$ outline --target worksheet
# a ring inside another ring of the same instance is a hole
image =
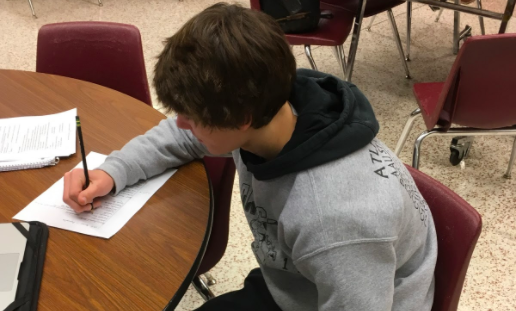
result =
[[[77,109],[75,108],[68,111],[51,115],[10,118],[0,119],[0,161],[17,161],[25,159],[38,159],[46,157],[51,157],[68,156],[75,153],[76,147],[76,123]]]
[[[150,198],[177,170],[171,169],[158,176],[138,183],[123,190],[116,196],[109,194],[101,199],[101,206],[92,212],[85,212],[78,214],[70,207],[62,201],[64,185],[64,179],[62,178],[53,185],[45,192],[12,218],[24,221],[40,221],[50,226],[93,236],[104,238],[110,238],[123,227]],[[88,168],[93,169],[101,165],[108,156],[92,152],[86,157]],[[75,167],[82,168],[82,162]]]

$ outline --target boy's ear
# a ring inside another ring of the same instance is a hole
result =
[[[239,128],[241,131],[245,131],[249,129],[251,126],[251,122],[250,122],[248,123],[247,123],[239,127]]]
[[[240,126],[239,128],[241,131],[245,131],[249,129],[251,126],[252,120],[253,119],[249,118],[246,123]]]

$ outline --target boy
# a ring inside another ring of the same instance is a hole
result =
[[[195,16],[167,41],[156,65],[154,83],[160,102],[177,113],[177,118],[165,120],[144,135],[134,138],[120,151],[113,152],[99,169],[90,172],[91,185],[83,192],[84,175],[80,169],[65,174],[64,201],[78,212],[90,210],[89,202],[98,207],[97,198],[113,190],[117,193],[127,186],[202,156],[232,154],[238,170],[243,206],[255,239],[251,245],[260,267],[249,274],[242,290],[216,297],[197,310],[281,310],[285,311],[332,310],[431,310],[434,290],[433,274],[437,255],[437,244],[433,220],[426,204],[405,167],[385,145],[375,138],[379,128],[370,104],[355,86],[329,75],[308,70],[296,70],[295,60],[279,26],[269,16],[234,5],[217,4]]]

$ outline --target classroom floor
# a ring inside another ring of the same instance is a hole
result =
[[[450,138],[429,138],[424,142],[420,169],[445,184],[459,194],[478,210],[483,219],[483,230],[472,258],[458,310],[516,310],[516,178],[508,181],[502,177],[507,165],[512,144],[512,138],[483,137],[476,139],[465,165],[453,167],[448,163]],[[434,22],[436,14],[425,5],[414,4],[413,16],[411,61],[409,65],[413,79],[406,81],[386,13],[380,14],[376,19],[371,31],[362,31],[354,72],[353,81],[371,101],[381,125],[379,137],[393,149],[408,115],[416,106],[411,87],[416,82],[444,81],[450,69],[454,58],[451,50],[453,15],[452,11],[445,11],[439,22]],[[148,75],[150,81],[156,57],[162,48],[162,41],[176,31],[185,21],[217,0],[127,0],[121,1],[103,0],[104,7],[96,6],[96,0],[33,0],[38,19],[32,19],[27,0],[0,0],[0,69],[35,70],[36,39],[39,27],[48,23],[83,20],[98,20],[135,24],[141,31]],[[229,244],[224,259],[211,271],[218,283],[211,288],[217,294],[238,289],[249,270],[257,266],[249,246],[252,238],[241,208],[237,181],[234,190]],[[314,46],[313,54],[320,71],[342,76],[330,48]],[[177,310],[191,310],[203,303],[200,297],[191,287]],[[408,164],[411,158],[410,144],[423,129],[423,122],[418,120],[400,157]],[[406,5],[394,9],[403,43],[406,35],[405,25]],[[463,14],[462,25],[472,25],[474,35],[479,33],[478,18]],[[500,11],[505,2],[501,0],[485,0],[484,8]],[[487,33],[497,33],[499,21],[485,19]],[[299,67],[309,67],[300,47],[295,47]],[[516,32],[515,23],[509,26],[508,32]],[[345,46],[346,54],[350,46],[348,41]],[[239,0],[245,7],[248,1]]]

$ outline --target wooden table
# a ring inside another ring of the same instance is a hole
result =
[[[55,228],[50,228],[46,257],[38,307],[39,311],[50,310],[161,310],[167,306],[169,310],[173,310],[186,290],[197,269],[205,249],[211,226],[212,211],[209,184],[203,164],[199,161],[181,167],[178,171],[117,234],[108,240],[88,236]],[[87,82],[62,77],[29,72],[0,70],[0,118],[53,114],[77,107],[81,120],[87,153],[93,151],[105,154],[120,148],[133,137],[144,133],[166,117],[140,101],[119,92]],[[77,144],[77,153],[67,158],[63,158],[57,166],[38,169],[0,173],[0,222],[12,222],[12,217],[80,162],[80,150]]]

